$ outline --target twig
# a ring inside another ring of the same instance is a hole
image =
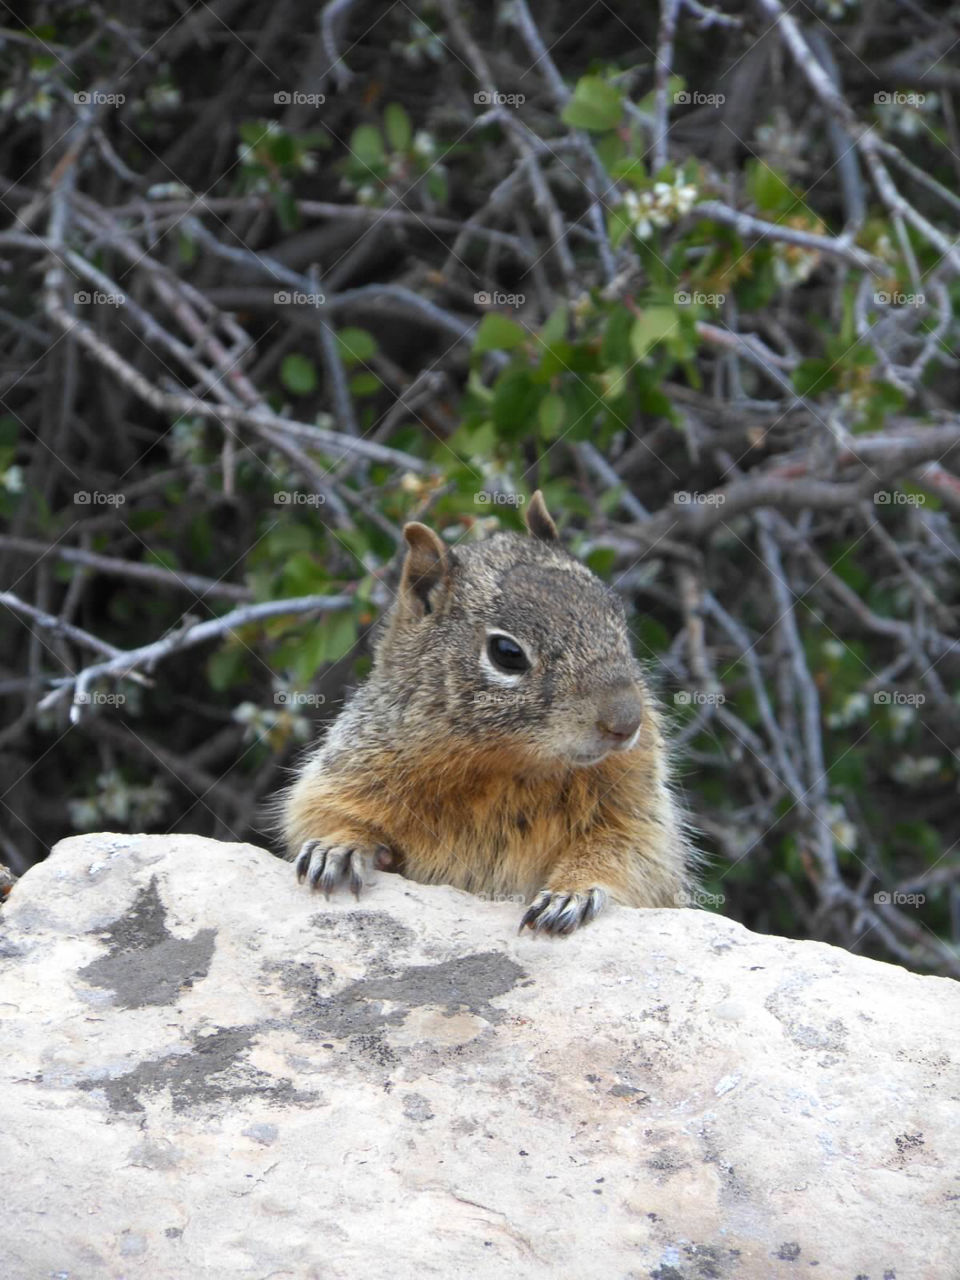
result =
[[[234,601],[250,601],[253,597],[252,591],[245,586],[219,581],[191,573],[133,561],[127,561],[93,552],[64,546],[58,543],[50,544],[31,539],[0,534],[0,549],[33,556],[38,563],[47,557],[52,556],[67,563],[77,564],[106,575],[147,583],[167,589],[184,590],[195,596]]]
[[[242,627],[277,617],[317,612],[331,612],[351,607],[355,601],[352,595],[327,596],[318,595],[250,605],[224,615],[169,632],[158,640],[130,651],[120,652],[107,661],[87,667],[75,675],[57,680],[57,687],[40,702],[39,710],[43,710],[59,701],[70,687],[75,687],[70,715],[71,721],[76,724],[81,716],[80,708],[91,685],[105,678],[127,678],[141,666],[151,672],[158,662],[172,654],[224,635]]]
[[[667,141],[669,109],[668,97],[669,81],[673,59],[673,48],[677,19],[680,9],[680,0],[660,0],[660,20],[657,44],[654,61],[654,117],[655,121],[652,145],[652,168],[655,173],[663,168],[668,160]]]
[[[732,227],[743,240],[755,237],[775,240],[831,255],[880,277],[889,275],[889,266],[880,259],[842,239],[765,221],[747,213],[733,209],[719,201],[707,200],[695,204],[688,217],[698,216],[708,218]]]
[[[15,613],[24,615],[40,626],[73,641],[82,646],[112,657],[117,656],[122,652],[114,646],[56,616],[52,615],[21,599],[11,592],[0,592],[0,603]]]

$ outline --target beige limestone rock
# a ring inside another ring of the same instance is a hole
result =
[[[950,1280],[960,1275],[960,987],[822,945],[754,935],[735,923],[703,912],[612,909],[569,939],[516,936],[520,908],[381,874],[361,899],[316,897],[297,884],[290,866],[253,847],[182,836],[93,835],[66,840],[20,881],[0,915],[0,1177],[5,1209],[0,1269],[3,1280],[240,1278],[597,1277],[603,1280],[856,1280]]]

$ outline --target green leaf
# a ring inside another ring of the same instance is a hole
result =
[[[644,358],[655,344],[670,335],[678,325],[679,319],[674,308],[666,306],[652,306],[645,309],[634,322],[630,332],[630,342],[634,357],[639,360]]]
[[[575,127],[601,132],[616,128],[622,116],[622,101],[620,91],[599,77],[585,76],[578,81],[573,96],[561,113],[564,122]]]
[[[482,406],[486,406],[492,401],[493,393],[491,388],[484,384],[477,370],[472,368],[468,374],[467,385],[467,390],[470,396],[476,398]]]
[[[316,370],[312,362],[306,357],[295,352],[286,356],[282,361],[280,373],[281,381],[288,391],[296,395],[306,395],[312,393],[317,387],[317,377]]]
[[[298,143],[290,134],[284,133],[270,135],[267,145],[271,158],[277,166],[281,167],[295,163],[298,159]]]
[[[356,396],[367,396],[377,393],[382,385],[379,378],[373,373],[364,372],[353,377],[349,383],[349,389]]]
[[[607,230],[612,248],[616,249],[622,241],[632,230],[632,225],[617,209],[613,209],[608,212],[607,223]]]
[[[384,114],[384,130],[390,147],[395,151],[406,151],[410,148],[412,137],[412,129],[409,117],[403,106],[398,103],[389,103],[385,109]]]
[[[474,427],[463,425],[448,439],[449,448],[465,456],[477,458],[489,457],[496,447],[497,441],[496,429],[491,421],[483,421]],[[475,473],[471,469],[469,476],[471,491],[476,489]]]
[[[649,615],[641,615],[632,629],[638,640],[641,656],[652,656],[664,652],[670,647],[671,637],[664,625]]]
[[[348,653],[357,640],[357,622],[354,613],[350,610],[327,615],[321,623],[306,629],[302,641],[297,647],[293,663],[297,682],[302,685],[307,685],[322,665],[337,661]]]
[[[297,229],[300,224],[300,216],[296,200],[290,191],[282,190],[275,193],[275,205],[279,221],[284,231],[291,232]]]
[[[241,123],[238,128],[239,136],[248,147],[256,148],[267,135],[268,131],[264,121],[246,121]]]
[[[353,132],[350,139],[349,149],[353,155],[361,164],[373,169],[380,167],[385,163],[385,155],[382,136],[379,129],[372,125],[359,125]]]
[[[216,692],[223,692],[241,683],[247,678],[246,659],[248,651],[238,643],[227,643],[210,655],[207,661],[207,678],[210,685]]]
[[[499,312],[490,312],[483,317],[474,342],[473,353],[477,354],[491,350],[508,350],[522,345],[527,339],[527,333],[522,327]]]
[[[336,341],[340,357],[346,363],[365,362],[370,360],[377,352],[377,342],[370,333],[364,329],[347,327],[338,331],[336,335]]]
[[[608,578],[613,571],[617,560],[617,553],[615,549],[606,547],[595,547],[586,557],[586,562],[589,568],[601,578]]]
[[[437,204],[446,205],[449,193],[446,174],[443,164],[434,164],[426,174],[425,180],[428,194]]]
[[[540,332],[541,341],[548,347],[565,338],[567,328],[568,310],[566,304],[558,304],[551,313]]]
[[[357,621],[352,611],[346,610],[328,615],[323,625],[325,644],[325,661],[330,662],[337,661],[348,653],[357,640]]]
[[[565,403],[562,397],[555,393],[550,393],[544,397],[539,406],[538,417],[542,435],[548,439],[556,438],[564,424],[566,415]]]
[[[684,77],[676,74],[668,75],[667,92],[668,103],[674,104],[676,96],[686,89],[686,81]],[[651,113],[655,110],[656,90],[652,90],[635,104],[640,112]],[[686,105],[682,100],[675,105]]]
[[[493,423],[502,431],[511,434],[529,429],[536,414],[541,393],[527,369],[506,369],[496,382],[492,408]]]
[[[612,171],[615,166],[622,163],[627,153],[627,146],[618,132],[609,132],[600,136],[595,143],[595,149],[605,169],[613,176]],[[640,168],[642,173],[642,164]]]
[[[541,380],[548,381],[554,377],[570,371],[574,358],[574,349],[570,343],[561,339],[549,344],[546,348],[538,347],[539,361],[539,375]]]
[[[801,362],[794,371],[792,377],[793,386],[798,395],[807,396],[821,393],[835,385],[837,377],[833,363],[821,358],[811,358]]]
[[[625,366],[630,362],[632,349],[630,341],[630,333],[632,325],[632,317],[626,307],[618,306],[608,315],[601,347],[601,357],[605,365],[615,364]]]
[[[363,566],[365,559],[369,556],[371,548],[368,534],[362,528],[358,527],[353,529],[343,529],[337,534],[338,541],[348,549],[356,558],[358,565]]]
[[[281,595],[286,596],[306,595],[323,592],[329,581],[323,566],[313,551],[304,550],[296,553],[289,558],[283,566],[281,577]]]
[[[310,551],[313,547],[314,539],[309,529],[303,524],[282,522],[273,526],[268,534],[261,541],[251,554],[258,562],[262,559],[274,565],[278,565],[300,551]]]
[[[605,406],[590,384],[580,380],[569,382],[565,388],[566,438],[573,440],[596,439],[595,419]]]
[[[796,197],[786,180],[779,172],[760,160],[750,161],[747,168],[747,189],[759,210],[772,213],[786,213],[796,204]]]
[[[675,412],[672,402],[662,390],[648,378],[641,376],[647,370],[637,370],[636,386],[637,390],[637,407],[643,412],[652,416],[663,417],[671,421],[675,420]]]

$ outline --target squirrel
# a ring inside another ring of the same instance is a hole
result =
[[[630,648],[625,611],[617,594],[563,547],[539,489],[525,511],[526,535],[503,531],[472,545],[451,547],[426,525],[411,521],[402,529],[406,547],[397,594],[374,636],[372,670],[279,798],[280,825],[299,880],[327,893],[346,881],[358,898],[368,868],[397,870],[416,882],[450,885],[488,897],[522,896],[528,904],[519,926],[547,934],[568,934],[595,917],[608,900],[632,907],[683,906],[689,901],[696,858],[669,781],[662,723],[652,693]]]

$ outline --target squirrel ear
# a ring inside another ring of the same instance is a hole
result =
[[[420,522],[408,522],[402,530],[408,546],[400,584],[400,597],[414,605],[415,612],[420,616],[431,613],[430,594],[434,587],[448,579],[450,567],[450,557],[444,543],[435,532]]]
[[[541,492],[538,488],[533,495],[525,513],[525,521],[528,531],[537,539],[547,542],[554,542],[559,541],[558,530],[547,509]]]

